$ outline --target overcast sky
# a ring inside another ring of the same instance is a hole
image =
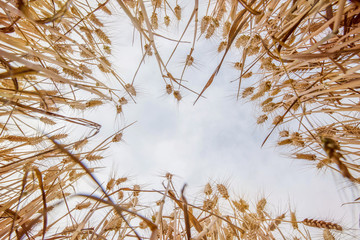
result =
[[[137,123],[124,131],[124,140],[106,152],[108,157],[104,162],[110,172],[115,170],[117,175],[130,175],[140,184],[146,183],[148,188],[161,182],[160,176],[170,172],[176,175],[175,182],[188,184],[197,191],[210,180],[230,184],[234,196],[243,196],[255,200],[265,195],[276,206],[287,208],[289,203],[296,208],[299,218],[316,218],[320,216],[327,220],[336,220],[341,219],[348,224],[354,223],[358,215],[353,207],[340,205],[344,202],[353,200],[350,185],[341,178],[330,173],[316,170],[315,166],[304,160],[292,160],[286,156],[286,149],[276,148],[276,135],[263,148],[259,147],[269,131],[269,127],[256,125],[256,118],[259,114],[254,103],[243,101],[235,101],[236,85],[230,83],[237,75],[230,60],[226,61],[222,70],[205,94],[206,99],[202,99],[194,106],[195,94],[182,90],[183,100],[178,104],[174,97],[167,95],[154,57],[150,57],[141,69],[134,85],[137,90],[137,104],[131,103],[124,107],[124,114],[114,122],[114,109],[110,107],[102,108],[109,114],[101,114],[97,111],[90,114],[92,118],[103,125],[101,134],[108,137],[118,126],[123,126],[137,120]],[[141,53],[137,37],[133,46],[131,45],[132,29],[121,13],[122,24],[112,23],[109,31],[114,43],[113,48],[115,67],[126,81],[131,81],[133,75],[141,58]],[[206,42],[202,38],[195,49],[195,68],[185,74],[185,78],[199,91],[211,74],[220,57],[214,49],[219,39],[211,39]],[[171,66],[175,73],[179,72],[191,45],[186,45],[180,50]],[[166,53],[166,49],[171,49],[171,44],[157,38],[160,50]],[[171,32],[161,28],[161,33],[170,35],[170,32],[181,33],[181,23],[176,23]]]

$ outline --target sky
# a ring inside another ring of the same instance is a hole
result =
[[[256,200],[264,196],[281,209],[288,208],[289,204],[297,210],[299,218],[319,218],[330,220],[341,220],[346,224],[353,224],[359,213],[352,205],[341,206],[342,203],[353,200],[352,186],[341,178],[330,173],[317,170],[315,166],[304,160],[294,160],[288,157],[290,149],[276,147],[276,134],[261,148],[261,144],[270,130],[269,126],[256,125],[256,118],[260,113],[256,109],[256,103],[243,100],[236,101],[236,85],[229,82],[235,79],[238,73],[231,67],[233,56],[229,56],[215,81],[205,94],[206,99],[200,99],[197,104],[193,105],[196,96],[190,92],[181,90],[182,100],[178,103],[172,95],[167,95],[154,56],[146,59],[146,63],[140,70],[134,84],[137,91],[136,104],[131,102],[123,108],[124,114],[116,116],[112,106],[105,106],[98,110],[89,113],[89,118],[103,125],[100,136],[108,136],[118,129],[137,120],[136,123],[124,131],[123,140],[106,152],[107,157],[102,164],[108,168],[98,176],[105,179],[114,172],[119,176],[131,176],[138,184],[144,184],[148,188],[155,188],[161,181],[166,172],[174,173],[176,182],[181,186],[185,183],[189,184],[190,192],[199,192],[206,183],[227,183],[234,195]],[[127,83],[131,80],[141,58],[138,34],[132,45],[132,29],[124,14],[119,13],[117,17],[123,21],[119,24],[112,20],[109,31],[113,41],[113,65]],[[194,67],[186,73],[184,79],[198,91],[203,87],[221,57],[214,49],[218,42],[217,38],[206,41],[202,38],[196,46]],[[191,44],[184,44],[179,50],[170,66],[175,73],[180,72]],[[173,43],[157,38],[159,49],[164,56],[168,56]],[[161,28],[159,32],[167,36],[179,34],[184,22],[176,23],[173,29]],[[191,6],[187,4],[184,11],[184,19]],[[234,57],[239,52],[233,52]]]

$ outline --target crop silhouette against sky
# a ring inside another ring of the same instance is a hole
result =
[[[77,239],[129,238],[172,239],[280,239],[297,238],[354,239],[358,228],[357,215],[359,174],[358,155],[358,43],[359,3],[343,1],[200,1],[172,2],[157,0],[146,2],[141,0],[111,1],[0,1],[1,154],[0,239]]]

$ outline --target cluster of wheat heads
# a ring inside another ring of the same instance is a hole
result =
[[[359,1],[306,1],[286,2],[270,1],[264,12],[262,6],[253,5],[255,10],[262,10],[253,15],[253,24],[252,31],[247,34],[240,34],[234,45],[243,49],[243,56],[240,61],[241,67],[241,75],[238,83],[247,75],[258,74],[262,76],[254,76],[260,80],[243,90],[242,97],[254,101],[258,101],[263,113],[257,119],[258,125],[271,120],[272,128],[270,135],[274,129],[281,129],[278,145],[291,145],[294,153],[295,158],[313,161],[317,168],[328,168],[340,173],[343,177],[357,185],[359,181],[358,147],[359,117],[358,113],[359,65]],[[242,96],[239,89],[238,96]],[[293,123],[289,129],[289,122]],[[248,58],[254,54],[254,58]]]
[[[234,52],[236,48],[240,49],[239,57],[234,66],[239,72],[239,78],[233,82],[237,83],[237,98],[243,98],[255,101],[262,111],[257,120],[258,125],[270,122],[271,130],[264,143],[274,131],[280,129],[278,145],[290,145],[295,158],[313,161],[317,168],[327,168],[339,173],[346,179],[357,185],[359,181],[358,146],[359,120],[358,113],[359,41],[360,3],[356,1],[275,1],[218,1],[212,13],[201,18],[201,32],[209,39],[218,25],[223,30],[223,40],[219,43],[218,52],[224,51],[223,58],[200,93],[201,96],[215,79],[229,51]]]
[[[184,31],[194,27],[192,42],[181,76],[173,76],[167,68],[173,54],[167,59],[163,59],[156,46],[157,30],[160,24],[167,26],[182,19],[182,8],[179,4],[160,0],[148,2],[131,0],[111,2],[63,1],[0,1],[0,49],[1,155],[0,178],[0,239],[79,239],[137,238],[184,239],[192,237],[196,239],[246,239],[311,238],[311,233],[306,226],[322,229],[324,239],[331,239],[343,229],[338,224],[314,219],[296,220],[295,214],[289,210],[274,216],[267,211],[265,198],[258,201],[252,210],[244,199],[231,199],[225,185],[217,184],[217,192],[207,184],[203,203],[191,205],[182,193],[177,194],[172,184],[171,174],[167,175],[168,186],[156,192],[162,196],[157,204],[140,204],[139,195],[149,192],[136,185],[127,185],[127,178],[112,178],[102,185],[94,175],[91,162],[102,159],[102,153],[110,144],[121,140],[122,128],[96,146],[87,147],[87,143],[94,139],[102,126],[87,119],[79,118],[79,114],[109,102],[119,114],[123,111],[121,107],[136,96],[136,89],[117,75],[108,59],[111,52],[111,40],[104,29],[104,18],[116,8],[125,13],[141,36],[145,57],[156,57],[165,85],[166,91],[180,101],[182,97],[180,90],[191,91],[200,97],[212,83],[221,67],[221,63],[199,95],[181,81],[185,70],[193,65],[196,39],[210,39],[214,34],[223,35],[217,51],[226,53],[236,47],[241,49],[240,59],[234,66],[240,71],[238,90],[239,97],[241,80],[254,75],[249,86],[242,91],[242,96],[261,101],[262,110],[267,114],[258,119],[258,123],[265,122],[272,112],[274,127],[286,121],[298,120],[300,129],[295,132],[281,131],[280,145],[291,144],[296,147],[295,157],[311,160],[340,172],[345,177],[357,185],[357,122],[356,109],[357,43],[358,2],[304,1],[291,2],[279,1],[209,1],[205,15],[199,18],[199,1],[195,3]],[[96,184],[93,195],[76,195],[79,179],[86,176]],[[74,127],[84,130],[81,137],[70,133]],[[107,78],[115,80],[118,88],[109,87],[106,83]],[[173,53],[182,42],[181,34]],[[165,201],[170,211],[163,212]],[[329,116],[319,119],[318,114]],[[157,213],[151,217],[149,210]]]
[[[78,117],[83,113],[105,103],[111,103],[117,112],[121,111],[121,106],[133,97],[134,93],[130,84],[126,84],[112,69],[108,57],[111,53],[111,41],[102,29],[104,25],[99,16],[111,14],[106,2],[89,5],[86,1],[0,1],[0,25],[0,63],[1,140],[0,227],[0,239],[19,239],[26,238],[33,239],[46,235],[49,229],[56,229],[60,226],[74,222],[73,212],[81,207],[71,205],[66,198],[75,193],[75,184],[84,174],[96,181],[92,174],[94,168],[91,162],[102,159],[101,153],[111,143],[120,141],[122,136],[122,128],[96,146],[90,148],[86,147],[87,143],[97,135],[101,126],[97,123]],[[114,89],[106,86],[109,78],[119,86]],[[80,131],[75,134],[71,134],[74,128]],[[57,215],[49,217],[55,210]]]

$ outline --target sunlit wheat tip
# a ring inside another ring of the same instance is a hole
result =
[[[168,27],[170,23],[170,17],[169,16],[165,16],[164,18],[164,22],[165,26],[167,26]]]
[[[104,56],[102,56],[98,59],[100,59],[100,61],[104,62],[106,65],[110,67],[111,65],[110,61]]]
[[[250,100],[253,101],[263,96],[264,96],[265,92],[264,91],[260,91],[251,96]]]
[[[270,231],[270,232],[275,230],[277,226],[276,225],[274,221],[272,221],[268,227],[268,229],[266,230]]]
[[[201,21],[201,27],[200,25],[201,33],[204,33],[206,30],[210,22],[211,17],[209,16],[204,16]]]
[[[110,9],[105,5],[104,4],[101,8],[102,11],[109,15],[112,15],[112,13]],[[100,3],[99,4],[100,6]]]
[[[133,85],[132,85],[128,83],[129,84],[125,84],[125,90],[130,94],[133,96],[136,96],[137,93]]]
[[[220,23],[218,19],[216,18],[211,18],[212,22],[212,24],[216,27],[214,28],[218,28],[220,25]]]
[[[87,32],[91,33],[93,30],[90,29],[86,26],[80,26],[79,30],[80,28],[80,32],[81,31],[85,33]]]
[[[102,159],[105,157],[98,155],[88,154],[85,156],[86,160],[91,161],[97,161]]]
[[[63,230],[64,233],[69,233],[74,232],[77,228],[79,226],[75,225],[70,226],[72,225],[65,227]]]
[[[192,65],[194,60],[193,56],[189,55],[187,55],[186,61],[186,65],[189,66],[191,66]]]
[[[96,25],[102,27],[104,26],[102,22],[93,14],[92,13],[89,17],[90,21],[92,22]]]
[[[72,170],[70,171],[68,176],[70,181],[75,181],[76,179],[76,172],[77,174],[76,170]]]
[[[274,96],[278,95],[281,91],[281,89],[280,88],[276,88],[274,89],[273,89],[270,95],[273,96]]]
[[[293,145],[299,147],[304,147],[305,143],[302,137],[299,132],[293,132],[290,136]]]
[[[101,63],[97,65],[98,69],[102,72],[105,73],[110,73],[111,71],[109,67]]]
[[[87,41],[89,46],[92,48],[96,47],[95,46],[95,43],[94,38],[91,32],[89,31],[90,32],[85,32],[85,35],[88,41]]]
[[[112,53],[111,48],[111,47],[107,45],[103,45],[103,50],[104,48],[105,53],[110,55]]]
[[[125,105],[129,102],[128,101],[125,97],[121,97],[119,100],[119,102],[121,105]]]
[[[279,136],[282,137],[289,137],[289,131],[285,130],[283,130],[279,132]]]
[[[47,66],[46,69],[47,69],[55,73],[55,74],[59,74],[61,72],[59,70],[53,67]]]
[[[167,84],[166,87],[166,92],[167,94],[171,94],[173,90],[173,87],[169,84]]]
[[[115,186],[115,182],[116,183],[114,178],[111,178],[108,182],[106,186],[106,188],[108,191],[113,190],[111,189]]]
[[[172,173],[168,172],[165,174],[165,178],[169,180],[173,180],[172,179],[174,175]]]
[[[270,90],[272,85],[271,81],[265,81],[261,83],[260,86],[260,91],[262,91],[266,92]]]
[[[271,101],[272,103],[273,98],[271,97],[269,98],[268,98],[261,103],[261,106],[263,106],[270,103]]]
[[[89,69],[85,64],[80,64],[79,67],[79,69],[83,72],[81,73],[90,74],[92,73],[91,69]]]
[[[307,218],[305,219],[301,222],[305,225],[313,227],[329,229],[333,229],[337,230],[342,231],[343,228],[338,224],[330,222],[328,222],[320,220],[310,219]]]
[[[67,44],[54,44],[53,46],[54,50],[60,53],[64,54],[69,53],[73,53],[73,49],[72,49],[71,45]]]
[[[297,159],[302,159],[311,161],[315,161],[317,157],[315,157],[317,156],[313,154],[309,154],[299,153],[295,155]]]
[[[245,98],[253,94],[253,93],[255,89],[254,87],[247,87],[247,89],[246,87],[242,93],[242,98]]]
[[[211,186],[210,183],[207,183],[204,188],[204,193],[209,196],[210,195],[211,195],[213,191]]]
[[[222,2],[222,3],[220,7],[217,12],[216,19],[219,21],[221,21],[226,11],[227,11],[226,8],[225,2]]]
[[[177,101],[181,101],[182,97],[179,91],[177,90],[172,92],[174,93],[173,94],[175,98]]]
[[[160,7],[162,3],[162,0],[151,0],[152,5],[156,8]]]
[[[29,139],[29,137],[23,136],[8,135],[2,138],[5,139],[9,141],[18,142],[27,142]]]
[[[288,93],[283,96],[283,101],[289,100],[290,99],[294,97],[294,95],[292,94],[288,94]]]
[[[226,21],[223,26],[223,36],[224,38],[228,36],[229,32],[230,32],[231,24],[229,21]]]
[[[278,142],[279,147],[280,146],[285,145],[292,144],[292,140],[290,139],[285,139]]]
[[[123,112],[122,105],[117,105],[116,108],[116,112],[117,114],[121,114]]]
[[[215,31],[215,25],[214,24],[210,24],[209,28],[208,26],[207,32],[205,36],[206,39],[209,39],[212,35],[213,37],[213,35]]]
[[[121,133],[117,133],[117,135],[116,133],[112,139],[112,142],[120,142],[122,138],[123,134]]]
[[[158,29],[158,20],[157,13],[155,12],[153,12],[151,18],[151,24],[153,29]]]
[[[274,117],[273,120],[272,124],[275,125],[279,124],[283,122],[283,116],[282,115],[278,115]]]
[[[249,230],[251,231],[246,234],[248,234],[254,231],[254,230],[258,230],[260,226],[260,224],[258,220],[258,216],[254,213],[248,213],[250,214],[245,214],[243,217],[243,222],[242,226],[245,230]],[[255,234],[255,238],[245,238],[248,239],[257,239]]]
[[[39,136],[37,137],[29,137],[27,143],[30,145],[36,145],[44,141],[44,138]]]
[[[150,56],[152,56],[153,52],[152,54],[151,46],[149,44],[145,44],[144,47],[146,53]]]
[[[81,15],[79,11],[75,6],[71,6],[70,10],[72,14],[74,14],[76,16],[81,16]]]
[[[238,70],[241,70],[243,65],[242,64],[241,62],[235,62],[234,64],[234,68]]]
[[[78,141],[73,145],[75,146],[73,146],[75,150],[78,150],[84,147],[88,142],[88,141],[87,139],[83,139],[83,140]]]
[[[217,185],[217,189],[219,193],[223,198],[228,199],[229,197],[229,195],[227,187],[223,184],[217,184],[216,187]]]
[[[42,116],[41,118],[40,116],[40,121],[41,121],[46,124],[50,125],[54,125],[57,123],[49,118]]]
[[[232,201],[234,205],[237,210],[243,213],[249,209],[249,204],[243,199],[241,199],[237,201]]]
[[[245,78],[249,78],[253,76],[253,72],[249,71],[243,75],[242,78],[247,79]]]
[[[220,43],[217,50],[219,52],[223,52],[221,51],[225,50],[226,46],[227,46],[227,42],[225,41],[224,41],[220,42]]]
[[[144,16],[142,12],[143,11],[138,11],[138,21],[141,23],[145,22],[144,21]]]
[[[270,71],[276,70],[278,69],[276,65],[273,63],[271,58],[270,57],[268,58],[264,58],[260,61],[262,61],[260,68],[265,70]]]
[[[151,217],[151,221],[154,222],[156,222],[156,217],[158,213],[156,211]]]
[[[267,200],[264,198],[262,198],[262,199],[258,201],[257,206],[256,204],[257,211],[263,211],[267,203]]]
[[[104,228],[105,233],[106,232],[111,231],[116,231],[120,230],[123,222],[121,218],[116,215],[114,215],[107,224]]]
[[[63,71],[65,74],[77,79],[83,79],[83,76],[77,72],[67,68],[63,68]]]
[[[295,212],[292,212],[291,210],[290,214],[292,227],[295,229],[298,229],[298,225]]]
[[[116,181],[116,185],[118,185],[127,181],[128,181],[128,178],[126,177],[121,177],[123,178],[118,178]]]
[[[271,102],[267,104],[262,107],[262,111],[265,112],[265,113],[274,111],[278,106],[278,104]]]
[[[236,40],[235,45],[235,47],[239,48],[246,45],[250,38],[250,36],[246,35],[242,35]]]
[[[100,39],[105,43],[111,45],[111,42],[109,38],[102,30],[98,28],[98,29],[95,30],[95,33],[99,38]]]
[[[133,186],[133,196],[139,196],[140,190],[140,185],[137,184]]]
[[[247,52],[248,56],[250,56],[258,54],[260,50],[260,47],[256,45],[254,46],[250,46],[247,48]],[[268,70],[267,68],[266,70]]]
[[[280,225],[283,219],[284,221],[284,219],[286,216],[286,215],[285,213],[281,215],[276,217],[275,222],[275,223],[278,227],[279,223]]]
[[[80,50],[80,56],[86,59],[89,58],[91,58],[95,56],[95,55],[94,51],[89,48],[85,47],[87,46],[82,46],[82,48]]]
[[[76,205],[75,209],[80,210],[87,208],[91,205],[91,202],[90,201],[86,202],[80,203]]]
[[[103,101],[98,99],[93,99],[86,102],[86,107],[89,108],[93,108],[98,106],[103,105]]]
[[[250,44],[253,45],[260,45],[261,43],[261,37],[258,35],[256,35],[252,37],[251,42]]]
[[[175,15],[178,20],[181,20],[181,7],[178,5],[176,5],[174,9],[174,11]]]
[[[257,118],[257,124],[261,124],[265,122],[268,118],[269,117],[265,114],[262,115]]]
[[[206,199],[206,201],[205,199],[203,203],[203,207],[205,210],[209,210],[208,211],[213,209],[216,205],[217,203],[217,199],[211,200],[213,199]]]
[[[73,103],[68,103],[68,106],[73,109],[84,110],[86,108],[86,104],[85,103],[77,102],[71,102]]]

